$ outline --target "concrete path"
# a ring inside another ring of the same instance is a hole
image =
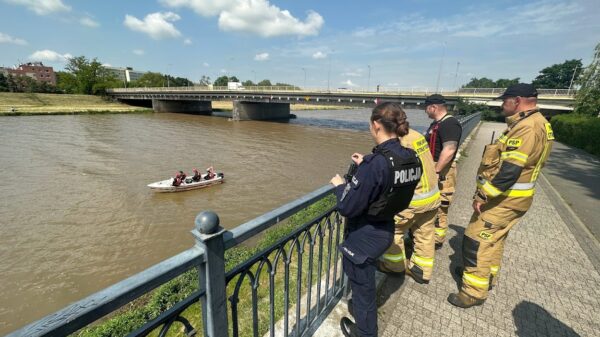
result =
[[[460,251],[462,236],[472,213],[471,202],[475,186],[475,176],[483,148],[491,139],[492,131],[496,131],[496,135],[504,129],[504,123],[483,123],[469,144],[459,163],[458,184],[455,199],[449,214],[450,226],[447,243],[436,254],[433,280],[429,285],[419,285],[412,280],[399,277],[387,277],[380,291],[379,302],[379,335],[384,337],[411,336],[600,336],[600,274],[596,268],[600,249],[597,241],[592,237],[572,210],[562,199],[557,188],[553,188],[544,177],[539,181],[533,206],[522,220],[511,232],[507,241],[498,286],[491,291],[489,298],[483,306],[466,309],[459,309],[449,304],[446,299],[448,294],[456,291],[460,280],[450,273],[457,266],[462,264]],[[339,317],[347,314],[346,306],[342,300],[314,336],[342,336],[339,330]],[[557,162],[558,170],[565,161],[560,155],[549,160]],[[571,185],[560,188],[560,194]],[[586,174],[587,166],[581,165]],[[587,186],[583,179],[580,186]],[[559,145],[557,151],[562,151]]]

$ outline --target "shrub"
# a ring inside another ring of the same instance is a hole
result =
[[[551,119],[552,126],[556,140],[564,143],[584,150],[599,157],[600,155],[600,146],[597,141],[600,137],[600,118],[579,114],[563,114],[555,116]]]

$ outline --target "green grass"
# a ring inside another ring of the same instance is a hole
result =
[[[98,324],[81,330],[75,336],[84,337],[97,337],[124,336],[165,311],[197,290],[198,284],[197,271],[192,269],[125,307]],[[314,219],[335,204],[335,197],[331,195],[299,212],[276,226],[266,231],[253,247],[240,246],[226,251],[226,270],[229,271],[249,259],[255,254],[269,248],[310,220]],[[240,336],[252,335],[252,291],[248,280],[244,280],[240,292],[238,307]],[[257,291],[259,326],[259,336],[269,331],[269,278],[265,269],[259,279]],[[279,261],[275,278],[275,306],[275,323],[288,311],[284,306],[284,264]],[[295,248],[289,267],[289,305],[292,309],[297,300],[296,296],[298,269],[297,252]],[[194,303],[181,314],[198,330],[202,330],[200,303]],[[305,251],[303,255],[301,292],[305,293],[307,288],[308,266],[308,241],[304,246]],[[317,263],[320,251],[318,237],[313,254],[312,284],[316,283],[319,273]],[[325,262],[329,252],[327,245],[329,236],[325,235],[323,239],[323,256],[324,262],[320,272],[321,278],[325,278],[327,266]],[[183,325],[175,322],[166,336],[184,336]],[[228,283],[227,295],[232,296],[236,283],[240,276],[238,275]],[[255,274],[258,267],[257,262],[249,269]],[[161,326],[149,335],[158,336]],[[283,248],[289,253],[291,243],[287,243]],[[277,250],[268,255],[272,262]],[[313,228],[309,231],[314,236],[317,229]],[[290,330],[295,322],[290,318]],[[231,315],[229,316],[230,332],[232,324]],[[332,266],[334,256],[332,251]]]
[[[0,93],[0,115],[12,116],[33,115],[64,114],[85,114],[108,113],[141,112],[153,111],[147,108],[130,106],[122,103],[114,102],[98,96],[86,95],[49,94],[31,93]]]

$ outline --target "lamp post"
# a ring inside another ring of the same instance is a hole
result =
[[[167,87],[170,87],[170,77],[169,73],[171,64],[168,64],[167,67]]]
[[[570,83],[568,90],[567,95],[569,95],[571,90],[572,86],[576,73],[578,66],[577,64],[574,69],[572,77]]]
[[[441,76],[443,66],[444,56],[445,58],[446,41],[445,43],[444,41],[443,46],[442,58],[441,58],[439,67],[437,80],[436,84],[436,88],[435,92],[437,93],[439,92],[439,88]]]
[[[456,70],[455,75],[454,81],[453,88],[455,88],[458,93],[458,88],[456,88],[457,79],[459,67],[460,66],[460,62],[457,62]]]
[[[255,86],[257,85],[256,80],[256,72],[253,70],[250,71],[253,73],[254,80],[254,84]]]
[[[304,71],[304,82],[303,89],[306,90],[306,79],[307,77],[306,68],[302,67],[304,68],[300,68]]]
[[[331,65],[331,56],[335,50],[332,50],[328,56],[329,61],[328,70],[327,85],[327,89],[329,93],[330,90],[330,83]]]
[[[370,85],[371,70],[371,66],[369,64],[368,67],[368,79],[367,88],[367,92],[369,91]]]

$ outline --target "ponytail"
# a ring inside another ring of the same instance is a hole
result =
[[[400,137],[405,136],[409,131],[409,123],[405,112],[402,108],[399,103],[391,102],[386,102],[378,105],[373,109],[370,120],[371,122],[378,121],[388,133],[392,133]]]

